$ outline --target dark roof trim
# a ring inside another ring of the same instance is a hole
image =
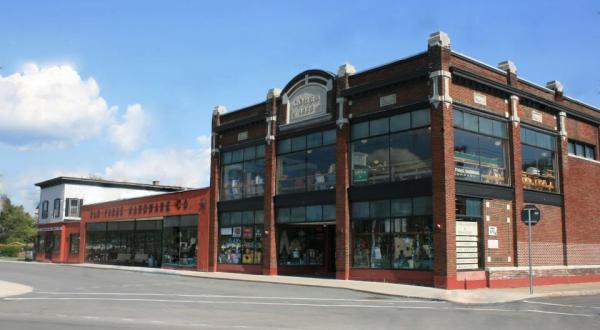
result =
[[[535,95],[523,91],[511,86],[499,83],[474,73],[455,67],[451,67],[450,69],[453,75],[469,80],[474,81],[483,85],[489,87],[505,92],[509,94],[518,96],[522,99],[527,99],[553,109],[558,112],[563,111],[572,116],[581,118],[596,124],[600,124],[600,117],[595,117],[591,115],[580,112]],[[595,109],[595,110],[600,112],[600,110]]]
[[[265,113],[262,111],[259,113],[225,123],[218,126],[213,130],[217,133],[220,133],[245,126],[251,125],[256,123],[265,122]]]
[[[138,183],[97,179],[69,177],[58,177],[49,180],[37,183],[34,185],[41,188],[45,188],[63,184],[74,184],[105,187],[125,188],[145,190],[160,191],[170,192],[171,191],[179,191],[187,188],[176,186],[172,186],[158,185]]]
[[[428,77],[428,70],[422,70],[412,74],[398,76],[390,79],[386,79],[381,81],[359,85],[346,89],[341,92],[341,95],[345,97],[352,96],[356,94],[365,93],[374,90],[394,85],[399,84],[412,80],[426,78]]]

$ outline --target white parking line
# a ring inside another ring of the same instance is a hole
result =
[[[168,297],[202,298],[213,298],[236,299],[281,300],[319,301],[343,301],[347,302],[396,303],[420,303],[445,304],[448,302],[433,300],[413,300],[387,299],[358,299],[336,298],[300,297],[261,296],[248,296],[226,295],[202,294],[195,295],[191,294],[174,294],[152,293],[139,293],[131,292],[132,293],[117,292],[56,292],[35,291],[32,293],[51,295],[67,295],[114,296],[145,296]]]
[[[523,302],[525,303],[534,304],[544,305],[561,307],[580,308],[600,309],[600,307],[594,306],[571,305],[567,304],[561,304],[553,303],[541,302],[524,300]]]
[[[566,315],[571,316],[593,317],[596,315],[582,314],[571,313],[557,312],[548,311],[538,310],[526,310],[526,312],[530,312],[546,314]]]

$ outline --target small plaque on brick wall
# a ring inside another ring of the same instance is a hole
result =
[[[543,121],[542,113],[534,110],[533,112],[532,110],[531,116],[532,120],[537,122],[542,123]]]
[[[238,141],[240,141],[247,140],[248,138],[248,131],[244,131],[239,133],[238,134]]]
[[[498,249],[499,245],[499,244],[498,240],[488,240],[488,248],[491,249]]]
[[[496,236],[497,234],[497,227],[495,226],[489,226],[488,229],[488,235],[491,236]]]
[[[380,107],[383,107],[396,104],[396,95],[395,93],[393,94],[387,95],[380,97]]]
[[[476,92],[474,92],[474,101],[477,105],[478,104],[485,106],[487,105],[487,100],[486,95]]]

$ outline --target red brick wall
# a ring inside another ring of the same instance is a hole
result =
[[[552,114],[543,111],[520,103],[519,108],[519,116],[521,121],[525,123],[543,128],[550,130],[557,130],[557,117]],[[542,114],[542,123],[533,120],[532,115],[533,111],[536,111]]]
[[[477,90],[460,83],[456,83],[453,79],[452,90],[452,97],[454,102],[462,103],[485,112],[489,112],[500,116],[505,117],[508,112],[508,104],[506,100],[499,95],[486,92],[481,89]],[[474,98],[475,92],[486,96],[486,106],[474,102]]]
[[[427,100],[429,89],[426,81],[422,80],[420,81],[416,81],[398,86],[385,88],[365,95],[353,96],[351,99],[353,105],[349,107],[351,115],[354,117],[369,113],[380,111],[380,97],[396,93],[396,105],[402,105],[411,104]]]
[[[506,266],[513,266],[513,253],[512,212],[512,201],[504,200],[484,200],[483,227],[485,265],[489,267]],[[498,240],[498,249],[493,249],[488,248],[488,240]],[[496,236],[489,236],[489,227],[496,227],[497,231]]]
[[[573,139],[579,141],[588,143],[596,146],[598,143],[598,127],[594,125],[588,123],[574,118],[566,117],[566,128],[569,139]]]
[[[540,222],[532,227],[532,264],[536,266],[549,265],[563,265],[565,261],[564,255],[562,225],[562,207],[539,204],[534,204],[541,210],[541,218]],[[518,218],[517,225],[520,233],[517,244],[518,248],[518,266],[524,266],[528,265],[528,254],[527,226]]]

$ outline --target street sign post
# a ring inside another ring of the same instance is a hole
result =
[[[533,282],[532,259],[532,246],[531,248],[532,240],[532,234],[531,227],[539,222],[541,217],[541,213],[539,209],[534,205],[525,205],[522,211],[522,220],[528,227],[528,247],[529,263],[528,261],[529,267],[529,280],[530,294],[533,294]]]

